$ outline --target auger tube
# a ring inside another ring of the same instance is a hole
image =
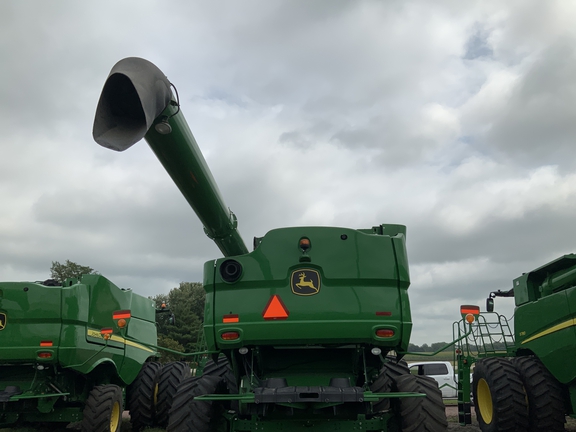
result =
[[[178,104],[173,98],[170,81],[154,64],[141,58],[131,57],[119,61],[112,69],[105,83],[97,107],[93,130],[94,139],[98,144],[116,151],[123,151],[144,138],[199,218],[207,235],[212,239],[225,256],[233,256],[247,254],[248,250],[237,229],[237,218],[224,203],[219,190],[191,131]],[[158,123],[170,124],[171,132],[164,134],[159,133],[155,128]]]

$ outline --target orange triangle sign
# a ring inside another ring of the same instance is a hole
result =
[[[264,309],[263,314],[263,318],[267,320],[280,320],[288,318],[289,313],[282,301],[278,295],[273,295]]]

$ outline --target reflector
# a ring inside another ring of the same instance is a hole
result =
[[[263,311],[262,315],[265,320],[280,320],[285,319],[289,316],[289,312],[278,295],[273,295],[270,299]]]
[[[480,313],[480,307],[475,305],[461,305],[460,307],[460,311],[462,315],[471,314],[475,315],[479,315]]]
[[[224,315],[223,318],[222,322],[225,323],[235,323],[239,322],[239,316],[236,314],[227,314],[229,315]]]
[[[120,310],[122,311],[117,311],[113,313],[113,318],[114,320],[121,319],[127,319],[131,317],[131,311],[129,310]]]

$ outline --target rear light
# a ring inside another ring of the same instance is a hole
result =
[[[225,332],[221,334],[221,336],[222,340],[229,341],[235,340],[239,339],[240,336],[238,332],[232,331],[228,332]]]
[[[461,305],[460,307],[460,311],[463,316],[468,315],[466,314],[479,315],[480,313],[480,307],[475,305]]]
[[[39,352],[38,355],[39,358],[46,359],[52,358],[52,353],[50,352]]]
[[[53,346],[53,342],[51,341],[41,341],[40,344],[41,347],[51,347]]]
[[[475,320],[475,315],[468,313],[465,317],[466,322],[469,322],[467,323],[472,324]]]
[[[392,312],[388,311],[377,311],[376,314],[376,316],[391,316],[392,314]]]
[[[113,313],[113,318],[114,320],[121,319],[127,319],[131,317],[131,311],[129,310],[121,310]]]
[[[222,322],[225,323],[237,323],[239,322],[239,318],[238,314],[226,314],[228,315],[224,315],[223,318]]]
[[[113,332],[113,329],[111,328],[102,328],[100,331],[100,332],[102,336],[105,340],[109,340]]]
[[[395,334],[394,330],[388,329],[379,329],[377,330],[376,331],[376,335],[377,337],[388,338],[393,337]]]

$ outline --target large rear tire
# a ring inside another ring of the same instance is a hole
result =
[[[528,400],[528,408],[530,424],[528,431],[533,432],[543,431],[552,432],[560,432],[564,431],[565,414],[563,392],[562,386],[537,358],[533,357],[518,357],[513,360],[513,364],[521,377]]]
[[[223,420],[219,414],[222,409],[221,405],[212,401],[193,400],[194,398],[201,395],[219,393],[225,384],[222,378],[217,376],[204,375],[199,377],[192,377],[188,378],[181,383],[174,397],[168,423],[167,432],[209,432],[215,430],[218,422]]]
[[[411,374],[407,364],[404,360],[397,362],[389,358],[389,361],[382,368],[378,376],[369,387],[372,393],[386,393],[391,392],[394,380],[401,376]],[[372,409],[374,413],[386,411],[390,409],[390,398],[384,398],[373,404]]]
[[[153,426],[157,402],[158,386],[158,380],[161,368],[160,362],[149,362],[144,364],[137,377],[127,390],[127,403],[130,414],[130,419],[132,426],[132,431],[138,432],[147,427]]]
[[[122,424],[122,414],[123,410],[122,401],[122,391],[118,385],[101,385],[93,388],[88,397],[83,412],[83,418],[81,424],[81,432],[119,432]]]
[[[191,375],[190,367],[185,362],[169,362],[171,363],[164,364],[158,380],[158,394],[156,412],[156,419],[155,424],[164,429],[167,425],[169,420],[169,412],[171,408],[174,396],[180,383]]]
[[[397,377],[394,383],[394,390],[398,392],[408,392],[423,393],[427,395],[426,397],[413,397],[396,399],[393,403],[397,415],[400,419],[401,428],[402,432],[443,432],[447,430],[447,422],[445,412],[445,408],[442,400],[441,393],[436,383],[432,378],[408,374]]]
[[[528,427],[528,411],[526,397],[520,376],[510,361],[503,358],[485,358],[477,362],[474,370],[473,393],[477,417],[482,432],[525,432]]]

